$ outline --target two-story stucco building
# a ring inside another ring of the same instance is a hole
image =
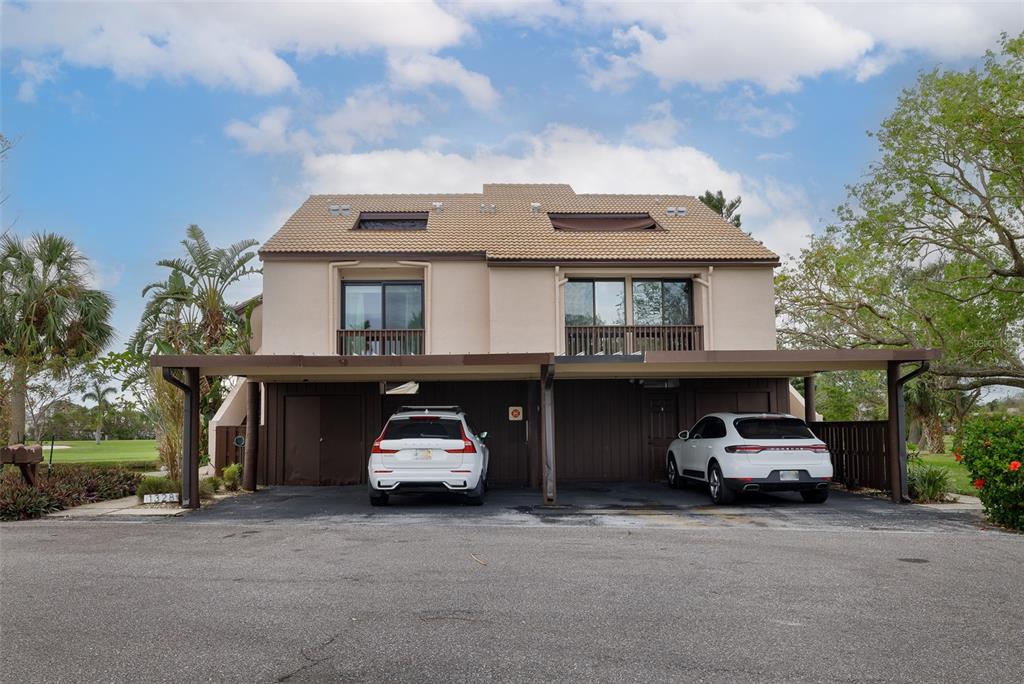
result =
[[[259,415],[263,436],[254,452],[260,484],[337,484],[365,482],[368,447],[397,404],[460,404],[490,436],[491,480],[540,487],[550,501],[557,482],[661,478],[666,444],[702,414],[716,410],[790,411],[789,378],[837,368],[898,368],[900,362],[930,358],[919,351],[776,351],[773,275],[779,256],[689,196],[576,194],[569,185],[488,184],[481,193],[448,195],[312,195],[263,246],[263,303],[254,316],[256,355],[239,357],[160,357],[157,365],[187,369],[185,386],[201,373],[246,376],[245,391],[234,391],[215,422],[240,422],[245,415]]]

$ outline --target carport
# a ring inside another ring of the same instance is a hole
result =
[[[164,368],[164,377],[183,390],[185,409],[183,469],[183,506],[198,508],[199,400],[201,376],[239,376],[247,379],[248,415],[245,425],[244,486],[288,484],[335,484],[364,482],[366,450],[395,403],[468,403],[467,412],[488,416],[493,428],[492,462],[503,477],[539,488],[546,504],[556,503],[558,478],[624,480],[657,478],[665,447],[677,431],[704,413],[721,410],[789,411],[788,382],[793,377],[805,378],[807,420],[814,422],[814,379],[817,373],[840,370],[886,370],[889,414],[880,441],[871,442],[854,430],[832,430],[824,438],[836,454],[848,441],[867,444],[859,450],[882,470],[895,502],[906,501],[906,458],[903,411],[904,382],[923,371],[941,352],[933,349],[860,349],[654,352],[624,356],[555,356],[548,353],[380,356],[217,355],[193,356],[162,355],[153,357],[152,365]],[[421,385],[416,401],[388,396],[386,388],[413,381]]]

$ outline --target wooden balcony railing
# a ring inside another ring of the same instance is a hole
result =
[[[626,355],[648,351],[696,351],[703,350],[703,325],[623,325],[621,326],[566,326],[566,355],[610,355],[619,354]]]
[[[368,356],[415,355],[424,354],[424,329],[362,329],[358,330],[337,330],[337,347],[339,355]]]

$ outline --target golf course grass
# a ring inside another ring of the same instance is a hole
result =
[[[63,446],[68,448],[55,448],[52,453],[52,463],[58,463],[112,466],[115,465],[136,468],[155,469],[159,467],[155,440],[106,440],[97,445],[94,441],[85,440],[81,441],[56,441],[55,446]],[[42,444],[44,462],[50,462],[51,455],[49,442]]]

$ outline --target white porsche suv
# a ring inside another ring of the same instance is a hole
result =
[[[788,414],[740,413],[714,413],[701,418],[690,431],[683,431],[669,446],[666,463],[669,485],[679,488],[690,482],[707,483],[713,502],[717,504],[731,504],[740,492],[763,491],[798,491],[806,502],[821,503],[827,501],[833,469],[827,446],[814,435],[803,420]]]
[[[387,505],[391,493],[451,492],[463,494],[470,505],[481,505],[484,499],[489,452],[485,444],[486,432],[477,433],[470,425],[463,410],[457,406],[402,406],[386,423],[379,437],[373,442],[368,467],[369,496],[372,506]]]

